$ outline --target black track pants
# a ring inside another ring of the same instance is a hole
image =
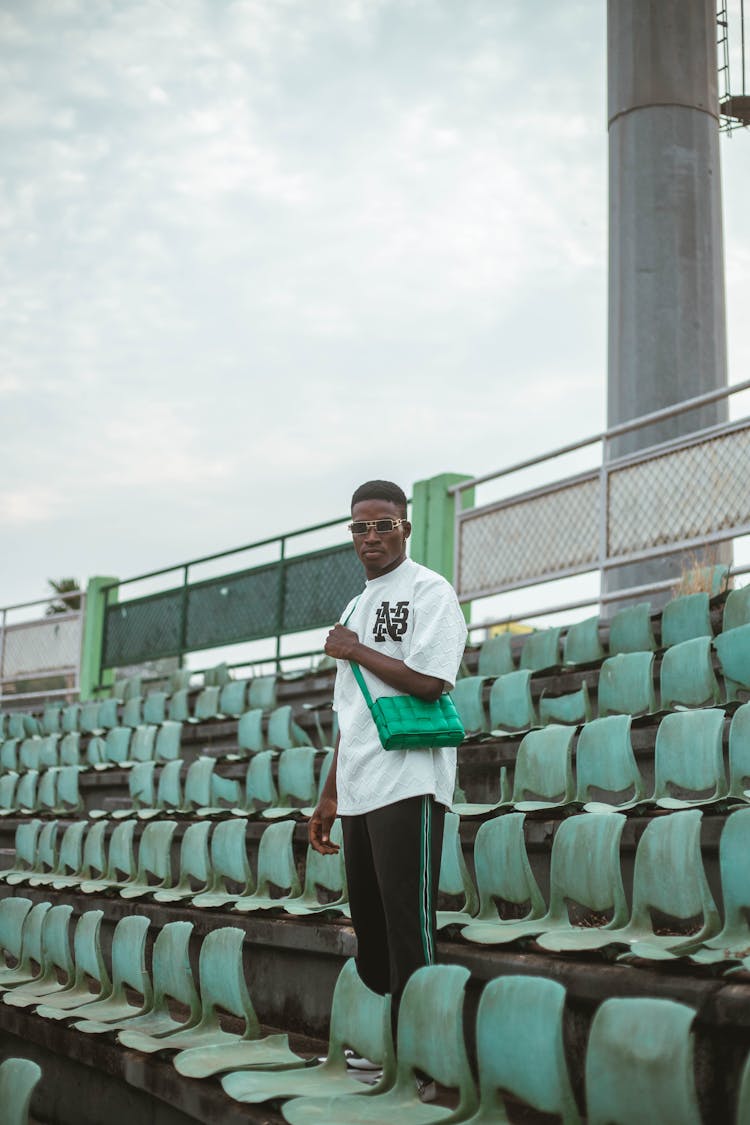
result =
[[[363,983],[380,994],[392,993],[396,1007],[408,977],[418,968],[434,962],[436,943],[435,912],[440,868],[445,808],[430,796],[420,796],[403,800],[365,814],[342,817],[345,862],[352,921],[358,944],[357,967]]]

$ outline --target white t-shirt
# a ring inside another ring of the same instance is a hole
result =
[[[455,591],[441,575],[408,559],[391,572],[367,582],[363,594],[349,603],[341,618],[366,646],[402,661],[414,671],[438,678],[453,687],[463,655],[467,628]],[[333,702],[339,721],[340,739],[336,779],[339,815],[358,815],[410,797],[430,794],[449,808],[452,804],[456,770],[456,749],[448,748],[400,751],[384,751],[376,727],[348,661],[338,659]],[[360,668],[373,698],[402,695],[365,668]]]

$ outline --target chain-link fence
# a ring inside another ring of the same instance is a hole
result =
[[[15,699],[32,701],[43,696],[75,696],[77,692],[82,638],[83,608],[61,613],[59,596],[0,609],[0,699],[9,702]],[[83,594],[76,596],[83,602]]]

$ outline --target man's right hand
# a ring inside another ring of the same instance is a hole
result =
[[[308,835],[311,846],[318,852],[325,855],[338,853],[339,849],[338,845],[330,841],[330,831],[337,814],[337,802],[331,798],[323,797],[314,811],[308,824]]]

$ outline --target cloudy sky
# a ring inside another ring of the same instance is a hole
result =
[[[604,0],[163,0],[0,0],[0,418],[1,604],[43,596],[47,577],[134,574],[341,514],[356,483],[380,475],[411,483],[445,470],[479,473],[601,428],[605,417],[607,161]],[[750,135],[722,140],[729,309],[730,379],[750,375],[750,225],[745,202],[750,173]]]

